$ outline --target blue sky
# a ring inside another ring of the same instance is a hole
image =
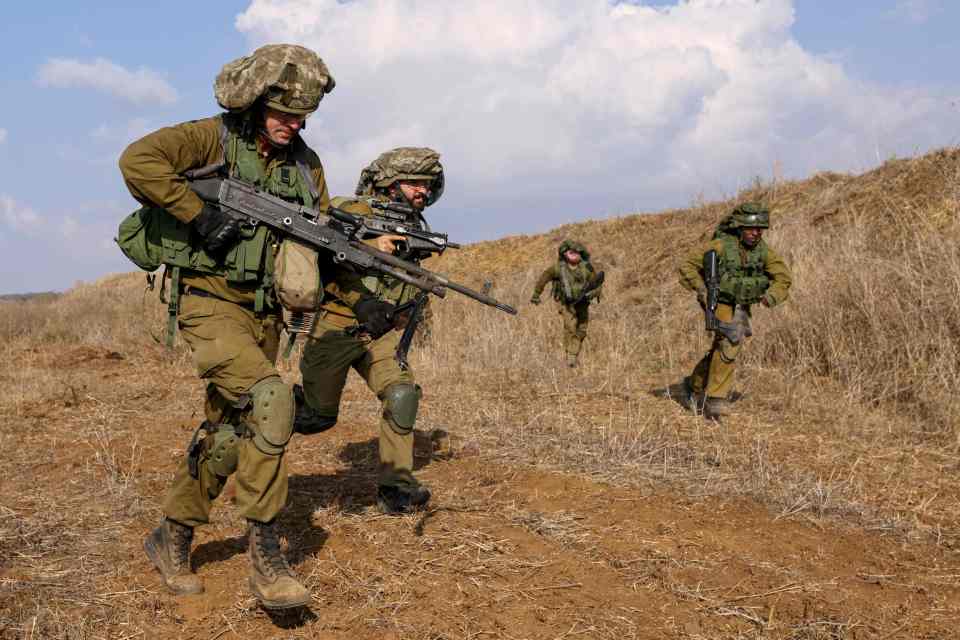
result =
[[[444,155],[449,187],[430,215],[434,225],[465,241],[543,230],[573,220],[686,205],[698,196],[721,197],[777,165],[786,176],[799,177],[818,169],[861,170],[884,158],[959,143],[956,72],[960,3],[931,0],[847,1],[805,0],[630,2],[614,7],[599,0],[569,2],[443,1],[338,2],[334,0],[277,0],[172,2],[18,3],[5,6],[0,87],[5,97],[0,115],[0,293],[63,289],[113,272],[133,270],[110,240],[121,217],[134,208],[116,167],[117,154],[133,139],[161,126],[217,113],[211,81],[223,64],[268,41],[296,41],[318,50],[339,82],[311,123],[306,136],[324,160],[333,193],[349,193],[363,164],[388,147],[405,144],[434,146]]]

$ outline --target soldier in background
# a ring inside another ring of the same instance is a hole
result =
[[[377,505],[386,514],[407,513],[425,505],[432,494],[413,475],[414,427],[422,392],[410,369],[401,367],[395,358],[401,330],[409,319],[408,314],[393,314],[395,308],[412,300],[419,290],[415,287],[381,274],[358,273],[342,266],[333,282],[327,286],[327,296],[304,348],[300,367],[303,379],[303,403],[298,406],[295,426],[297,433],[312,434],[331,428],[337,423],[342,392],[351,367],[364,378],[370,390],[383,402],[379,433],[379,468]],[[368,216],[375,213],[371,201],[394,202],[411,208],[410,225],[425,226],[422,211],[442,196],[445,178],[438,153],[429,148],[401,147],[383,153],[362,171],[355,198],[334,198],[331,205],[355,215]],[[382,251],[395,253],[400,236],[385,235],[368,241]],[[418,262],[422,256],[404,254],[402,258]]]
[[[323,169],[317,156],[299,136],[307,118],[335,83],[323,61],[311,50],[296,45],[268,45],[223,67],[215,83],[216,98],[226,113],[161,129],[131,144],[120,157],[120,169],[131,194],[145,206],[138,212],[181,232],[167,239],[173,248],[168,258],[173,300],[182,294],[176,314],[181,336],[189,346],[200,378],[207,382],[205,413],[207,419],[195,435],[163,502],[163,521],[143,542],[146,553],[162,575],[165,585],[177,595],[203,592],[202,582],[190,568],[190,551],[195,527],[208,523],[211,507],[230,475],[236,472],[236,505],[249,524],[250,588],[264,607],[277,609],[307,605],[311,593],[297,580],[282,553],[276,519],[287,501],[288,475],[284,453],[293,430],[294,404],[292,389],[282,381],[275,365],[281,324],[273,280],[275,250],[280,240],[268,228],[241,229],[238,221],[215,205],[203,202],[190,190],[185,174],[192,170],[225,172],[285,200],[321,212],[330,204]]]
[[[787,300],[792,280],[789,268],[779,255],[762,240],[763,233],[769,226],[769,210],[760,203],[745,203],[740,205],[721,223],[712,239],[688,255],[679,266],[680,284],[694,292],[701,307],[705,307],[707,299],[707,286],[704,279],[704,257],[709,250],[717,253],[719,272],[719,303],[715,313],[718,320],[725,325],[725,331],[717,330],[709,351],[698,363],[685,383],[683,403],[688,409],[695,411],[702,405],[704,417],[718,421],[730,411],[728,398],[732,388],[736,361],[743,340],[751,335],[751,306],[758,303],[771,309]]]
[[[598,299],[601,292],[603,280],[603,271],[597,272],[590,262],[590,255],[584,244],[571,240],[563,240],[558,249],[558,261],[544,271],[536,283],[530,302],[536,305],[541,302],[540,296],[546,284],[553,281],[553,297],[560,305],[559,312],[564,322],[564,332],[563,343],[569,367],[576,367],[583,341],[586,337],[589,320],[589,306],[592,300]]]

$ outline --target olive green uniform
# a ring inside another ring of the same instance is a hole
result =
[[[394,329],[377,339],[355,332],[358,322],[351,308],[361,297],[372,296],[395,305],[406,303],[418,293],[419,289],[386,276],[361,274],[341,268],[326,290],[327,296],[304,348],[301,364],[305,400],[312,417],[327,428],[336,422],[342,393],[350,368],[354,369],[384,404],[379,427],[380,486],[415,487],[418,483],[413,474],[413,429],[420,390],[410,369],[402,370],[394,357],[401,333]],[[362,199],[334,198],[332,205],[356,215],[373,215],[373,209]]]
[[[573,266],[564,260],[560,260],[542,273],[534,287],[533,298],[538,299],[546,285],[552,282],[554,299],[559,303],[559,313],[562,317],[564,327],[563,344],[566,355],[577,357],[587,333],[589,321],[589,308],[591,300],[587,299],[575,304],[569,304],[566,300],[578,298],[585,287],[597,277],[594,269],[586,260],[582,260],[577,266]],[[570,290],[566,293],[564,283],[565,279]]]
[[[246,232],[224,262],[245,261],[247,272],[240,278],[236,269],[224,273],[183,270],[181,280],[183,292],[177,321],[183,338],[190,347],[199,377],[208,383],[205,411],[208,422],[244,425],[249,429],[236,445],[236,501],[242,515],[250,520],[267,523],[274,519],[286,502],[288,476],[283,453],[292,430],[293,400],[289,388],[281,382],[275,365],[281,324],[272,291],[272,263],[278,240],[263,227],[252,233]],[[200,213],[203,203],[188,187],[183,172],[225,161],[232,174],[288,200],[325,210],[330,203],[320,159],[298,137],[286,148],[277,149],[258,143],[250,128],[232,116],[218,116],[161,129],[131,144],[121,156],[120,167],[129,190],[145,206],[162,208],[186,224]],[[222,489],[230,470],[212,458],[208,446],[201,455],[197,479],[190,476],[186,455],[162,506],[167,518],[192,527],[208,522],[212,502]]]
[[[703,275],[703,255],[711,250],[716,251],[719,257],[721,281],[721,292],[716,317],[722,322],[736,322],[739,334],[744,338],[750,335],[751,305],[763,301],[771,308],[787,300],[792,280],[789,268],[779,255],[762,240],[751,250],[744,246],[736,236],[726,235],[710,241],[689,254],[681,263],[679,269],[681,285],[697,293],[701,303],[706,299],[706,287]],[[743,342],[733,343],[720,332],[715,332],[711,348],[695,367],[690,377],[690,387],[695,394],[705,393],[708,399],[727,399],[732,389],[736,360]],[[743,297],[736,294],[738,278],[755,276],[764,277],[770,282],[765,290]]]

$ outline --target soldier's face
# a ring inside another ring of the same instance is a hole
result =
[[[574,250],[570,249],[564,252],[564,257],[567,262],[572,265],[575,266],[579,264],[581,260],[581,254]]]
[[[744,245],[748,247],[756,246],[762,237],[764,229],[748,227],[741,230],[741,239]]]
[[[421,210],[425,208],[429,199],[430,191],[431,181],[427,180],[401,180],[397,182],[398,189],[405,199],[416,209]]]
[[[306,116],[287,113],[269,108],[265,108],[264,113],[264,129],[270,141],[279,146],[285,146],[289,144],[303,126]]]

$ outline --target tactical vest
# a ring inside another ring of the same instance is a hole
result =
[[[119,227],[117,242],[127,257],[143,270],[154,271],[162,265],[178,270],[185,269],[204,274],[223,276],[230,283],[245,284],[260,283],[262,291],[272,287],[273,261],[268,254],[274,242],[273,233],[263,225],[242,228],[239,241],[218,261],[204,251],[194,234],[191,225],[178,220],[164,209],[145,206],[126,217]],[[302,141],[297,140],[288,161],[266,174],[258,153],[255,135],[243,129],[247,123],[238,116],[227,114],[221,116],[221,141],[225,161],[196,171],[206,176],[225,167],[230,175],[285,200],[313,208],[320,198],[305,159],[306,149]]]
[[[562,259],[557,262],[558,279],[554,281],[553,295],[556,300],[564,304],[569,304],[579,299],[590,280],[594,271],[592,266],[588,261],[582,260],[576,267],[572,268]]]
[[[725,233],[718,233],[717,238],[723,242],[723,251],[719,258],[720,281],[719,285],[720,301],[727,304],[751,305],[760,302],[770,285],[770,279],[766,274],[765,267],[768,250],[766,243],[762,240],[751,250],[745,253],[745,259],[742,258],[741,245],[738,237]]]
[[[390,276],[381,274],[372,274],[364,276],[361,280],[363,286],[377,298],[395,305],[403,304],[413,299],[419,290],[415,287],[407,284]],[[430,231],[430,227],[421,211],[418,215],[420,227],[426,231]],[[420,260],[419,256],[408,256],[399,256],[414,263],[419,264]],[[373,211],[372,204],[367,206]],[[363,198],[358,200],[363,203]]]

